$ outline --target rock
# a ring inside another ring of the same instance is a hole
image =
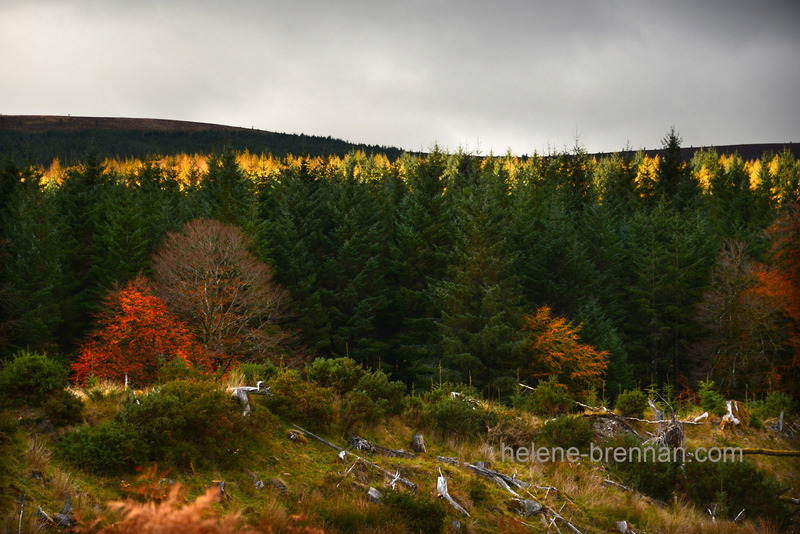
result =
[[[275,478],[270,481],[270,485],[276,490],[283,495],[288,495],[288,488],[284,482],[279,479]]]
[[[528,517],[543,511],[543,506],[538,502],[528,499],[512,499],[513,504],[508,507],[523,517]]]
[[[367,496],[370,501],[376,503],[380,502],[381,496],[382,498],[382,493],[374,487],[370,487],[367,493]]]

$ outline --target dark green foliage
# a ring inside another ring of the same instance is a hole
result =
[[[496,384],[504,374],[508,375],[520,353],[520,329],[521,323],[520,290],[513,266],[515,256],[505,238],[507,230],[504,218],[509,208],[509,176],[500,162],[487,162],[481,170],[476,158],[460,154],[451,163],[448,195],[452,195],[456,225],[454,253],[450,267],[446,270],[443,279],[432,287],[442,315],[436,322],[442,350],[442,372],[445,380],[483,387]]]
[[[384,418],[388,415],[398,414],[402,412],[405,406],[405,399],[406,385],[400,381],[390,381],[387,375],[380,370],[366,372],[344,397],[342,403],[341,418],[347,428],[361,421],[369,423],[373,423]]]
[[[397,513],[397,517],[402,518],[411,532],[429,534],[439,534],[443,528],[446,512],[441,502],[430,497],[423,493],[415,493],[399,491],[388,491],[383,495],[381,502]]]
[[[333,419],[332,389],[319,386],[312,382],[303,381],[297,371],[291,370],[284,370],[268,382],[272,395],[266,397],[265,404],[273,413],[293,423],[307,424],[316,427],[327,428]]]
[[[6,201],[5,212],[0,214],[5,235],[0,235],[0,244],[5,240],[5,260],[0,266],[0,285],[6,296],[0,300],[0,306],[4,307],[9,319],[8,324],[12,346],[43,350],[51,347],[58,339],[59,330],[63,325],[65,305],[64,290],[65,271],[63,263],[69,251],[64,242],[63,225],[59,219],[52,193],[40,184],[41,174],[29,168],[17,178],[25,180],[17,185]]]
[[[340,358],[315,358],[312,363],[307,365],[305,370],[307,378],[314,381],[324,387],[330,387],[338,393],[343,394],[352,390],[365,374],[363,367],[350,358],[344,357]]]
[[[169,382],[177,380],[199,380],[205,378],[202,370],[196,367],[187,364],[187,362],[180,358],[172,358],[159,362],[158,373],[158,382],[163,384]]]
[[[493,412],[488,411],[482,407],[461,397],[456,398],[444,397],[432,404],[427,409],[436,428],[443,433],[467,439],[485,434],[488,428],[496,423],[497,417]]]
[[[247,363],[242,363],[238,368],[246,380],[246,385],[255,386],[258,381],[266,381],[279,373],[280,369],[272,363],[256,363],[251,362]]]
[[[15,406],[22,406],[26,405],[37,407],[43,405],[49,397],[67,386],[68,369],[66,365],[43,354],[22,350],[15,354],[12,360],[5,362],[0,373],[0,397],[3,401]]]
[[[587,419],[580,416],[562,415],[546,422],[542,427],[539,436],[543,441],[553,447],[559,447],[565,450],[572,448],[584,449],[589,446],[593,436],[593,432],[591,424]]]
[[[395,359],[408,379],[422,386],[427,386],[426,381],[435,376],[437,361],[442,349],[434,321],[441,316],[441,302],[435,298],[433,287],[442,280],[453,253],[454,230],[453,207],[445,194],[447,183],[444,173],[448,160],[447,154],[436,148],[426,158],[414,159],[408,157],[403,160],[406,171],[406,182],[408,191],[399,205],[394,256],[398,288],[397,313],[400,318],[399,328],[394,335],[394,342],[397,354]]]
[[[85,470],[101,475],[112,476],[134,472],[135,467],[144,465],[149,459],[149,451],[147,443],[141,438],[137,430],[119,422],[113,420],[102,423],[95,427],[81,427],[74,431],[65,435],[59,445],[60,452],[67,461]]]
[[[735,461],[705,462],[692,462],[686,464],[686,497],[701,509],[711,508],[713,503],[717,503],[717,516],[732,520],[743,508],[749,518],[758,517],[767,518],[780,525],[789,519],[789,512],[777,498],[786,491],[774,476],[769,475],[749,460],[741,460],[737,457]]]
[[[143,442],[150,461],[163,465],[175,466],[183,469],[205,465],[232,465],[239,459],[237,451],[244,446],[246,433],[239,407],[226,392],[219,390],[212,382],[177,380],[163,385],[158,389],[138,398],[138,402],[131,399],[117,415],[115,419],[122,426],[133,431],[138,439]]]
[[[715,384],[713,380],[706,380],[699,383],[700,387],[698,393],[701,407],[705,410],[720,416],[726,414],[726,406],[725,399],[715,388]]]
[[[636,389],[623,392],[617,397],[615,407],[619,414],[628,417],[643,418],[644,412],[648,405],[647,400],[647,395],[640,390]]]
[[[62,426],[78,424],[82,422],[84,405],[83,401],[78,397],[65,389],[62,389],[55,392],[48,398],[43,407],[45,412],[55,426]]]
[[[602,444],[603,448],[608,447],[619,450],[624,450],[629,454],[623,462],[614,461],[613,454],[609,454],[610,468],[622,482],[653,498],[666,502],[670,500],[679,480],[680,474],[680,466],[677,462],[667,461],[653,461],[659,458],[659,450],[654,450],[651,445],[647,451],[633,436],[626,434]],[[644,461],[636,461],[640,459]]]
[[[762,421],[771,418],[779,417],[781,412],[789,413],[793,411],[798,403],[790,396],[783,392],[778,392],[774,391],[769,393],[763,400],[754,402],[751,409],[751,413],[754,420],[758,420]]]
[[[342,159],[311,158],[272,160],[263,167],[239,167],[240,155],[228,150],[209,157],[207,173],[200,165],[182,182],[168,160],[102,163],[97,151],[89,151],[83,164],[66,168],[62,181],[43,184],[40,170],[17,167],[10,158],[0,171],[0,340],[4,355],[26,346],[38,351],[73,353],[90,325],[102,294],[141,271],[147,276],[151,256],[167,232],[177,230],[186,220],[212,215],[241,225],[257,239],[255,250],[291,295],[292,314],[281,326],[297,332],[298,344],[314,355],[347,356],[366,367],[391,369],[392,376],[422,389],[439,379],[469,383],[489,396],[510,396],[522,355],[519,349],[520,313],[545,306],[582,325],[583,340],[610,353],[603,393],[613,395],[640,382],[663,384],[687,378],[690,382],[707,372],[696,348],[709,345],[709,332],[697,314],[710,283],[709,272],[723,238],[734,237],[747,244],[754,261],[771,262],[761,232],[796,195],[800,167],[790,151],[763,157],[753,186],[744,157],[719,158],[714,151],[698,152],[688,166],[675,130],[667,134],[657,169],[648,175],[643,154],[622,153],[594,162],[581,149],[520,160],[510,157],[483,157],[437,150],[422,156],[406,155],[394,162],[353,152]],[[710,187],[699,196],[696,179],[702,169]],[[375,399],[352,395],[352,407]],[[334,386],[342,396],[356,384]],[[710,373],[725,392],[728,384]]]
[[[375,371],[371,370],[359,379],[354,388],[355,391],[359,391],[365,394],[375,402],[381,412],[388,414],[398,414],[402,411],[404,404],[403,398],[406,392],[406,387],[404,383],[400,381],[393,381],[381,370]]]
[[[569,413],[575,406],[575,402],[569,395],[566,389],[563,385],[557,383],[556,378],[553,376],[546,380],[540,380],[534,392],[524,391],[520,393],[522,394],[514,399],[514,407],[528,410],[535,414],[545,416],[551,416]]]

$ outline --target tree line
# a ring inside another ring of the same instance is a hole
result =
[[[625,389],[652,384],[690,390],[702,379],[713,379],[730,395],[779,389],[800,396],[800,165],[788,150],[747,162],[737,155],[701,149],[688,163],[680,157],[680,138],[674,130],[667,133],[659,157],[621,152],[596,161],[580,149],[522,159],[433,150],[425,155],[382,156],[352,152],[342,157],[282,157],[227,151],[206,156],[101,161],[91,151],[81,165],[22,168],[9,157],[0,172],[0,349],[7,355],[22,347],[78,359],[104,335],[101,328],[124,323],[108,310],[119,310],[122,296],[146,303],[149,294],[161,295],[169,310],[151,304],[152,316],[187,315],[186,294],[168,294],[167,267],[179,272],[199,256],[187,222],[216,221],[227,232],[240,232],[251,254],[285,298],[269,326],[280,341],[261,345],[241,337],[240,360],[286,362],[309,356],[348,357],[421,388],[445,381],[467,384],[496,396],[509,395],[518,381],[530,383],[553,376],[574,391],[598,390],[613,396]],[[208,327],[189,321],[188,334],[212,347]],[[235,351],[220,344],[210,357],[218,371]],[[160,350],[188,351],[187,338],[179,337],[177,348]],[[165,252],[168,244],[184,239],[185,248]]]

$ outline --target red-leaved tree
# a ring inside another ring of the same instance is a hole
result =
[[[78,359],[72,365],[75,380],[82,384],[90,375],[101,379],[122,380],[127,375],[134,383],[141,384],[151,383],[157,379],[159,367],[167,361],[178,358],[187,364],[202,369],[210,368],[208,356],[186,325],[176,316],[168,310],[163,300],[154,295],[148,279],[138,275],[124,287],[112,290],[105,298],[102,309],[96,317],[96,328],[80,347]]]
[[[212,219],[197,219],[186,224],[182,232],[169,234],[154,259],[156,283],[160,294],[168,305],[193,328],[199,340],[211,355],[218,370],[224,372],[236,361],[257,360],[274,356],[288,337],[278,323],[285,315],[288,293],[275,282],[268,267],[248,251],[253,240],[238,228]]]

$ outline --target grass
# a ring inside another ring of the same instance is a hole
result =
[[[168,518],[167,509],[135,507],[148,500],[178,504],[177,497],[170,497],[171,484],[158,482],[163,478],[174,479],[184,489],[187,513],[174,515],[186,534],[192,533],[190,520],[213,517],[220,528],[248,528],[261,532],[301,532],[305,531],[398,533],[409,531],[411,519],[365,498],[370,486],[386,491],[387,479],[382,472],[348,458],[341,462],[335,450],[311,438],[306,443],[288,438],[293,421],[273,416],[256,396],[249,421],[258,431],[243,450],[233,453],[245,455],[245,461],[233,469],[151,469],[125,477],[95,477],[62,463],[53,444],[59,433],[43,434],[31,427],[5,446],[17,452],[2,461],[17,492],[25,495],[28,511],[40,505],[49,513],[58,512],[66,497],[71,497],[82,524],[122,518],[120,510],[112,516],[108,501],[126,501],[128,508],[156,518]],[[503,488],[461,466],[452,466],[435,460],[437,455],[455,457],[461,462],[490,462],[493,468],[531,483],[533,487],[519,493],[525,498],[534,498],[571,521],[583,532],[611,532],[618,520],[626,520],[635,532],[778,532],[775,528],[752,517],[741,524],[712,520],[707,513],[677,498],[661,508],[642,495],[607,486],[602,480],[609,476],[602,465],[585,462],[523,463],[501,462],[500,443],[509,436],[533,437],[545,418],[515,412],[490,404],[505,426],[494,432],[477,436],[443,436],[428,428],[422,430],[429,451],[411,460],[363,454],[368,459],[417,483],[419,494],[436,499],[436,481],[440,469],[447,478],[450,495],[471,513],[468,519],[438,498],[446,513],[446,521],[459,520],[465,532],[549,532],[540,515],[523,519],[508,511],[512,496]],[[734,444],[751,447],[790,448],[798,444],[764,429],[737,429],[722,431],[709,425],[684,427],[689,447]],[[404,416],[394,416],[358,430],[360,436],[390,448],[410,450],[411,436],[422,429]],[[114,384],[101,384],[86,392],[86,424],[97,424],[112,417],[122,401],[133,392]],[[784,484],[800,479],[796,458],[751,457],[759,466],[779,475]],[[0,518],[0,531],[17,532],[19,513],[7,491]],[[335,422],[321,437],[345,447],[351,435]],[[218,481],[226,482],[226,498],[219,502],[205,501],[206,491]],[[22,528],[37,533],[38,523],[26,511]],[[232,372],[219,387],[231,387],[240,381]],[[255,488],[253,472],[267,485],[262,489]],[[284,494],[271,482],[278,481],[286,487]],[[555,520],[562,532],[569,531],[561,521]],[[42,480],[29,476],[40,471]]]

